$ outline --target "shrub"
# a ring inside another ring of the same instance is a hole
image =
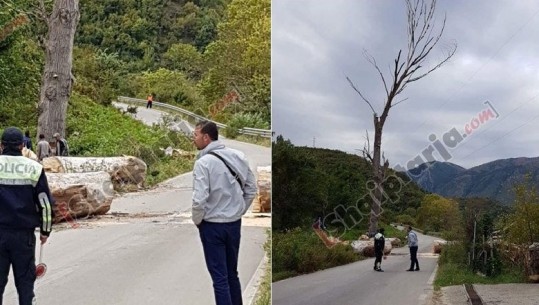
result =
[[[297,228],[285,233],[273,233],[272,257],[274,280],[281,279],[298,274],[302,274],[350,263],[361,259],[361,256],[353,252],[352,247],[345,245],[337,245],[329,250],[313,231],[309,229],[307,231]]]
[[[231,119],[227,123],[227,127],[225,130],[225,136],[232,138],[236,138],[240,134],[240,130],[245,127],[263,129],[269,129],[269,124],[265,121],[260,113],[238,113],[233,115]]]
[[[398,215],[395,219],[397,223],[400,223],[404,225],[410,225],[413,227],[417,226],[416,225],[416,222],[414,218],[411,216],[407,214],[401,214],[403,215]]]

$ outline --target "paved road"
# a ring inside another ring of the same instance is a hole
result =
[[[45,246],[44,261],[48,267],[46,276],[36,282],[36,293],[39,304],[99,305],[104,304],[138,305],[157,304],[171,304],[202,305],[213,304],[213,292],[211,280],[205,266],[202,249],[197,230],[190,220],[192,177],[189,173],[170,180],[161,187],[142,193],[132,193],[115,199],[108,214],[97,219],[79,221],[80,228],[73,229],[64,224],[58,227]],[[266,230],[270,223],[269,219],[258,221],[251,215],[244,218],[243,222],[239,272],[243,290],[244,304],[248,304],[253,297],[264,256],[263,245],[266,239]],[[270,148],[228,141],[228,145],[245,150],[252,167],[271,165]],[[18,305],[12,276],[3,297],[5,305]],[[152,110],[140,109],[137,115],[150,124],[159,117],[158,112]]]
[[[434,278],[434,270],[437,263],[437,257],[432,255],[432,242],[434,238],[417,233],[420,243],[418,259],[420,264],[421,272],[406,272],[410,263],[407,247],[394,249],[388,259],[382,262],[382,268],[385,272],[373,272],[374,258],[306,275],[288,279],[274,283],[272,287],[273,305],[384,305],[389,304],[410,305],[425,304],[432,291],[432,282]]]

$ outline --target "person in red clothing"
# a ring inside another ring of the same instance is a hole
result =
[[[153,96],[151,93],[149,96],[148,94],[147,101],[147,108],[146,106],[147,110],[149,107],[151,110],[153,101]]]

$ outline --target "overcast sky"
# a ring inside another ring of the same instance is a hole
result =
[[[427,64],[433,65],[443,58],[451,44],[457,42],[457,52],[449,62],[428,76],[407,86],[397,100],[408,99],[392,108],[384,128],[382,148],[392,167],[399,165],[409,169],[412,159],[426,159],[422,153],[428,147],[433,147],[436,160],[452,162],[467,168],[498,159],[518,157],[538,157],[539,151],[539,1],[492,1],[445,0],[438,2],[436,14],[438,27],[446,14],[446,28],[438,48],[433,50]],[[375,58],[382,71],[390,78],[390,67],[400,49],[406,50],[407,42],[406,8],[404,0],[272,0],[272,128],[276,135],[281,135],[298,146],[313,146],[313,136],[316,147],[331,148],[353,153],[365,145],[366,130],[373,142],[373,112],[345,80],[347,75],[371,102],[378,113],[382,112],[385,92],[378,73],[362,54],[364,49]],[[455,128],[459,135],[466,134],[466,126],[483,111],[488,109],[499,116],[479,124],[474,124],[475,129],[463,139],[453,138],[454,142],[443,142],[443,136]]]

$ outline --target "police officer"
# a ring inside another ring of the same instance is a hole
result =
[[[22,156],[23,142],[23,134],[19,129],[12,127],[5,129],[1,137],[2,156],[0,154],[0,304],[2,304],[3,293],[8,280],[10,265],[13,268],[15,283],[19,298],[19,305],[30,305],[35,302],[34,283],[36,278],[35,255],[36,236],[34,232],[36,227],[40,227],[40,243],[45,243],[51,231],[53,214],[52,209],[53,202],[42,165],[37,162]]]

